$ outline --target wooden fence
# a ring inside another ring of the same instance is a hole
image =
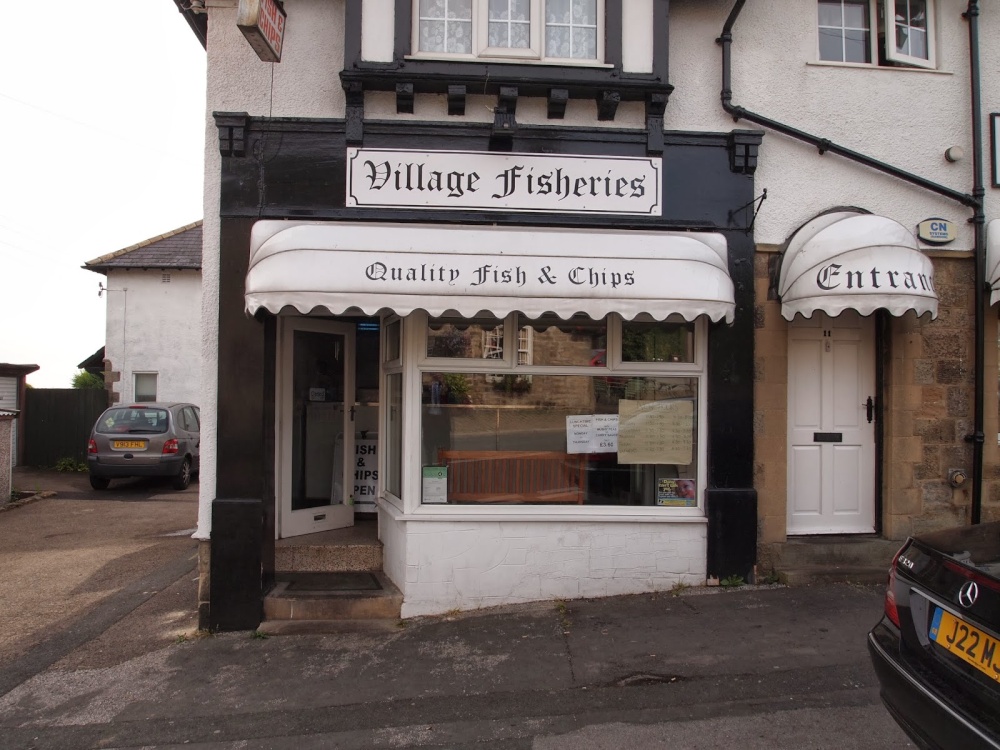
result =
[[[88,439],[92,427],[107,405],[108,393],[102,389],[36,389],[28,388],[24,404],[25,424],[23,462],[26,466],[51,467],[64,458],[86,461]]]

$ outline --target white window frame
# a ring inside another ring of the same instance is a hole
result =
[[[504,48],[488,46],[489,34],[488,29],[489,19],[488,0],[473,0],[472,13],[472,37],[475,46],[471,54],[424,51],[420,51],[420,0],[412,0],[411,57],[421,59],[438,59],[522,63],[535,63],[589,66],[604,66],[606,15],[605,0],[596,0],[596,57],[592,59],[566,58],[546,56],[544,49],[544,0],[530,0],[531,25],[529,36],[531,45],[527,48]]]
[[[377,455],[378,471],[385,481],[379,481],[379,494],[376,498],[376,504],[384,502],[402,512],[408,476],[406,467],[407,455],[407,428],[409,419],[406,412],[407,394],[407,377],[404,363],[406,359],[405,354],[408,344],[408,328],[403,318],[394,314],[383,316],[381,321],[380,384],[380,395],[379,432],[385,437],[380,439]],[[401,379],[402,393],[400,412],[402,437],[400,455],[390,455],[389,442],[392,438],[390,427],[390,376],[397,376]],[[388,489],[389,465],[390,458],[398,462],[400,491],[398,496]],[[388,329],[393,325],[397,326],[399,350],[394,353],[390,351]]]
[[[428,315],[420,310],[407,317],[409,344],[416,355],[414,364],[403,368],[412,379],[405,391],[404,445],[412,448],[409,453],[404,452],[404,496],[402,520],[426,521],[447,520],[536,520],[624,522],[642,521],[704,523],[708,482],[708,366],[708,323],[702,315],[695,322],[694,363],[625,363],[621,361],[620,350],[622,318],[616,314],[609,315],[608,324],[608,366],[602,367],[571,365],[559,366],[517,365],[516,343],[518,312],[504,317],[505,359],[435,358],[426,356]],[[697,506],[685,507],[588,505],[567,507],[540,505],[443,505],[422,503],[421,467],[418,460],[422,437],[421,379],[425,372],[497,372],[531,377],[531,373],[542,375],[629,376],[694,378],[697,382],[697,410],[698,440],[696,481],[699,495]]]
[[[879,65],[880,51],[884,49],[886,61],[913,68],[936,69],[936,0],[926,0],[927,26],[927,41],[928,59],[903,54],[896,49],[895,38],[895,4],[898,0],[868,0],[869,12],[869,55],[871,62],[861,63],[822,59],[820,55],[819,33],[820,25],[816,24],[816,61],[824,65],[839,65],[859,67],[887,67]],[[880,49],[880,43],[885,46]]]
[[[935,19],[936,13],[935,0],[925,0],[926,13],[927,59],[904,54],[896,49],[896,38],[895,7],[897,2],[906,2],[910,0],[882,0],[882,4],[886,58],[891,61],[911,66],[932,69],[936,68],[936,36]]]
[[[824,64],[860,66],[878,66],[878,41],[877,37],[878,31],[878,10],[879,0],[868,0],[869,12],[868,26],[869,40],[869,54],[870,62],[862,63],[840,60],[826,60],[821,57],[820,40],[820,27],[817,14],[816,35],[816,49],[817,61]],[[817,10],[819,5],[819,0],[817,0]],[[843,29],[848,27],[836,27]]]

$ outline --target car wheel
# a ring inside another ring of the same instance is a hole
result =
[[[172,479],[172,485],[175,490],[186,490],[190,484],[192,475],[190,459],[185,458],[181,466],[179,473]]]
[[[105,490],[109,487],[110,479],[98,476],[90,475],[89,479],[91,487],[96,490]]]

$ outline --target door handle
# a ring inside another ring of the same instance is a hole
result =
[[[870,395],[866,402],[863,406],[865,406],[867,415],[867,422],[872,424],[874,415],[874,403],[873,399]]]

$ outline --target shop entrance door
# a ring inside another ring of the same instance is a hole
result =
[[[354,454],[354,386],[355,328],[350,324],[303,318],[284,318],[281,325],[278,356],[278,452],[275,483],[279,493],[279,538],[319,532],[350,526],[354,523],[352,458]]]
[[[787,531],[788,535],[855,533],[872,533],[875,527],[874,320],[863,318],[854,311],[845,311],[834,319],[818,311],[811,319],[796,318],[789,326],[788,359],[788,382]]]

